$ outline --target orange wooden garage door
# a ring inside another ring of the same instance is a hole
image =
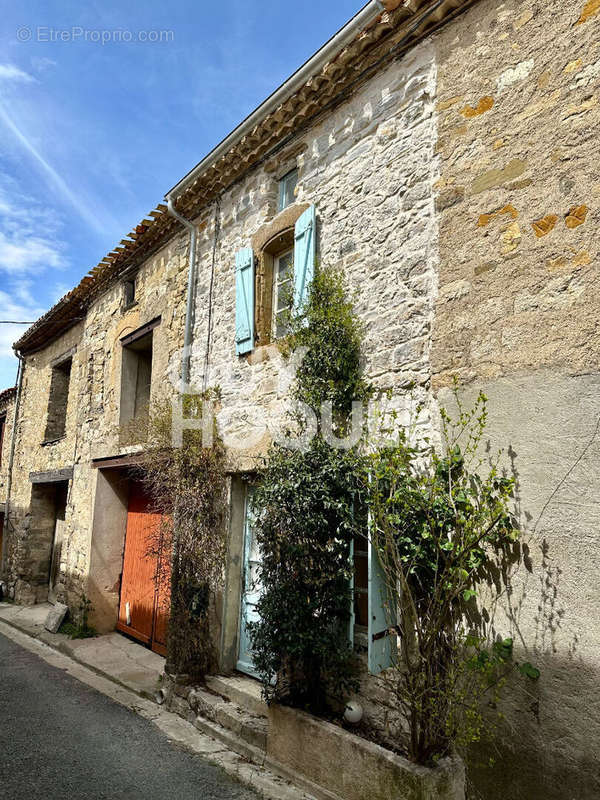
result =
[[[151,510],[151,502],[142,485],[132,481],[130,489],[119,612],[117,629],[152,647],[155,652],[166,655],[166,638],[169,609],[169,596],[170,586],[168,567],[157,570],[157,558],[148,552],[156,549],[155,541],[160,533],[161,516]]]

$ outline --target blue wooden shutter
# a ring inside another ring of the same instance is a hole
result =
[[[354,566],[354,557],[355,543],[353,538],[350,543],[350,552],[349,556],[351,573],[350,586],[350,608],[349,631],[349,642],[352,649],[354,646],[354,630],[356,621],[355,618],[355,602],[354,593],[355,589]]]
[[[254,345],[254,255],[251,248],[244,248],[237,252],[236,257],[236,352],[239,356],[252,350]]]
[[[396,636],[388,632],[391,627],[395,627],[397,621],[392,599],[388,590],[386,577],[371,536],[369,536],[368,560],[369,572],[369,586],[368,601],[369,619],[368,642],[368,660],[369,672],[375,675],[392,666],[396,645]]]
[[[313,204],[302,214],[296,223],[295,230],[294,269],[294,311],[297,313],[302,311],[307,300],[309,288],[314,276],[316,253],[316,213],[315,208]]]

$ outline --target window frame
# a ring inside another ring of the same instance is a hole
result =
[[[294,285],[294,249],[292,248],[284,251],[273,257],[272,303],[271,336],[272,340],[276,340],[284,338],[288,335],[287,332],[280,335],[278,332],[278,317],[292,310],[293,300],[283,308],[279,309],[279,293],[280,287],[285,286],[290,288],[290,299],[292,296]],[[290,276],[283,281],[280,281],[280,272],[279,267],[281,260],[288,256],[292,256],[288,268]]]
[[[43,444],[50,444],[60,441],[66,437],[67,418],[69,399],[71,391],[71,385],[73,365],[74,349],[68,353],[51,363],[50,383],[46,415],[46,426],[43,440]],[[55,414],[54,406],[57,402],[55,394],[56,390],[57,373],[62,373],[66,378],[66,391],[61,402],[60,417],[60,427],[55,418],[50,425],[50,417],[51,411]]]
[[[121,352],[121,377],[119,411],[119,424],[123,426],[133,422],[146,420],[147,416],[145,409],[149,410],[152,398],[153,377],[156,345],[155,330],[161,323],[161,316],[120,338]],[[147,403],[140,404],[139,392],[140,366],[144,360],[142,353],[150,353],[148,374],[149,378]],[[135,361],[135,386],[126,381],[128,372],[132,370]]]
[[[123,282],[123,306],[125,310],[137,305],[137,299],[136,295],[137,291],[137,284],[136,275],[126,278]]]
[[[298,168],[294,167],[279,179],[279,188],[278,211],[280,212],[292,205],[295,201],[295,190],[298,184]],[[289,187],[291,178],[295,179],[290,193]]]

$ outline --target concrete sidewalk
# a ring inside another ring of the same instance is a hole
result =
[[[153,699],[156,689],[160,687],[159,677],[164,670],[165,659],[146,648],[117,633],[113,633],[88,639],[73,640],[62,634],[52,634],[44,629],[44,622],[52,606],[48,603],[31,606],[21,606],[9,603],[0,603],[0,620],[26,634],[42,641],[54,649],[61,652],[100,675],[126,688],[142,697]]]

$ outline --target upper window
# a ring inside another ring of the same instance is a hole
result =
[[[134,439],[145,436],[146,430],[146,424],[148,419],[151,396],[154,340],[155,329],[160,323],[160,317],[156,319],[121,339],[122,351],[120,416],[120,422],[122,426],[132,422],[141,423],[141,428],[123,429],[123,441],[132,438],[131,444]]]
[[[294,169],[285,175],[279,182],[279,212],[295,202],[295,191],[298,180],[298,170]]]
[[[134,419],[139,420],[148,417],[151,389],[152,361],[153,351],[153,332],[151,331],[128,345],[123,345],[121,392],[121,424]]]
[[[0,467],[2,464],[2,454],[6,424],[6,415],[0,417]]]
[[[134,277],[133,279],[129,279],[124,282],[124,303],[125,309],[132,305],[136,302],[136,282]]]
[[[291,311],[293,299],[294,254],[292,249],[274,258],[273,303],[273,315],[272,328],[275,338],[281,338],[287,335],[289,323],[289,315]]]
[[[52,368],[45,439],[46,442],[55,441],[65,436],[68,399],[72,364],[72,358],[67,358]]]
[[[252,247],[244,247],[235,253],[236,302],[235,307],[235,346],[237,355],[243,355],[252,351],[256,344],[263,345],[287,335],[291,309],[301,313],[305,307],[314,273],[316,258],[316,215],[314,206],[305,207],[295,206],[289,213],[276,218],[266,231],[271,235],[253,243],[259,252],[258,264]],[[291,225],[294,216],[298,217],[295,224]]]

